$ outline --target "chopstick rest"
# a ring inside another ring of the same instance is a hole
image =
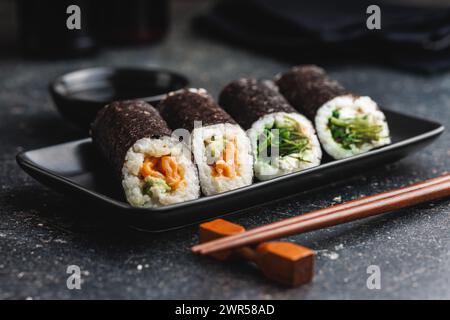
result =
[[[232,250],[226,250],[210,254],[213,258],[223,261],[238,256],[242,257],[256,264],[266,277],[285,286],[294,287],[310,282],[314,275],[314,251],[307,248],[290,242],[275,241],[262,243],[253,248],[248,246]],[[199,226],[199,242],[203,243],[228,236],[245,232],[245,228],[240,225],[221,219],[217,219],[212,221],[204,223]]]

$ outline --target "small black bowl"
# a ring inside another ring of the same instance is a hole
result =
[[[80,70],[68,73],[58,77],[49,84],[49,91],[60,113],[66,118],[80,127],[87,129],[94,119],[98,111],[104,106],[112,101],[118,100],[137,99],[147,101],[156,107],[162,98],[169,92],[181,89],[188,86],[189,80],[182,75],[166,70],[161,69],[139,68],[117,68],[101,67]]]

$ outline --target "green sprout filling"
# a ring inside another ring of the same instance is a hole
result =
[[[366,143],[371,143],[380,139],[380,134],[382,130],[382,126],[370,123],[367,115],[345,119],[341,119],[339,112],[334,110],[328,122],[328,127],[334,140],[340,144],[345,149],[350,150],[351,146],[360,147]]]
[[[289,117],[284,117],[283,124],[277,121],[265,127],[262,133],[260,134],[257,146],[257,154],[259,159],[266,157],[271,157],[273,149],[278,149],[278,156],[283,157],[288,156],[296,158],[301,161],[308,162],[308,160],[303,159],[304,152],[310,149],[309,139],[301,132],[297,122],[293,119]]]

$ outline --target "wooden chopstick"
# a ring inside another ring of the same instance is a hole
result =
[[[192,252],[198,252],[207,248],[212,247],[218,244],[223,244],[235,241],[240,238],[244,238],[250,235],[281,227],[289,224],[307,220],[335,212],[339,210],[347,209],[356,206],[369,202],[376,201],[403,193],[415,190],[448,180],[450,180],[450,174],[447,174],[430,179],[404,187],[373,195],[336,205],[297,216],[285,219],[259,227],[254,228],[243,233],[223,238],[218,241],[213,241],[192,247]]]
[[[304,215],[283,220],[282,221],[242,233],[238,236],[232,236],[193,247],[191,251],[199,253],[205,254],[252,244],[294,234],[313,230],[375,215],[387,212],[393,210],[410,206],[423,202],[444,197],[450,195],[450,175],[446,175],[432,179],[407,187],[394,190],[352,201],[346,203],[315,211]]]

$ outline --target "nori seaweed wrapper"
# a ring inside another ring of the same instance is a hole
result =
[[[222,109],[206,91],[202,89],[186,89],[169,94],[159,105],[162,116],[173,130],[184,128],[190,132],[194,129],[194,121],[201,121],[203,127],[216,124],[224,123],[237,124],[232,117]]]
[[[313,65],[305,65],[294,67],[289,71],[281,75],[276,81],[279,90],[294,107],[310,119],[314,119],[315,116],[319,108],[328,101],[338,96],[349,94],[349,92],[345,89],[336,81],[329,78],[323,69]]]
[[[280,112],[292,113],[296,111],[279,92],[277,88],[273,82],[268,80],[260,80],[249,78],[243,78],[232,82],[225,87],[220,94],[219,103],[244,129],[249,129],[253,123],[263,116],[273,113]]]
[[[166,123],[154,107],[144,101],[131,100],[129,101],[117,101],[109,104],[99,111],[91,127],[91,135],[94,143],[118,175],[118,178],[122,176],[122,169],[127,151],[136,141],[145,137],[154,138],[171,135],[171,131]]]

